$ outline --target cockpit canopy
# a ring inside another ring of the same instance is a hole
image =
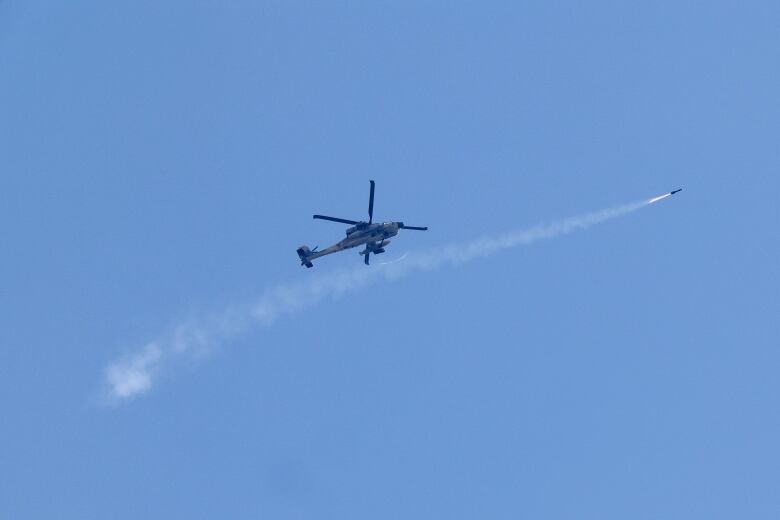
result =
[[[348,236],[356,231],[363,229],[364,229],[370,225],[366,222],[360,222],[355,225],[351,227],[346,230],[346,235]]]

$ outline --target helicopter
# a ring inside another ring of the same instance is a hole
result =
[[[366,246],[358,253],[364,256],[365,266],[370,264],[369,258],[371,254],[377,255],[385,252],[385,248],[390,242],[389,238],[397,235],[401,229],[426,231],[429,227],[408,226],[401,222],[395,222],[373,223],[373,212],[375,185],[375,181],[370,179],[370,190],[368,212],[369,218],[367,222],[344,219],[322,215],[313,215],[313,218],[351,225],[346,231],[346,238],[325,249],[318,251],[316,247],[310,250],[308,246],[304,245],[296,249],[302,265],[308,268],[314,267],[312,261],[323,256],[360,246]]]

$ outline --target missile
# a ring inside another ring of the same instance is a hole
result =
[[[647,204],[650,204],[655,203],[675,194],[683,190],[682,189],[682,188],[674,190],[672,192],[656,197],[653,198],[647,201]]]

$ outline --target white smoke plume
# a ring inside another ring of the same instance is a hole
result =
[[[488,237],[461,244],[453,244],[420,253],[408,253],[398,261],[386,262],[367,268],[363,266],[339,273],[330,273],[291,285],[282,285],[269,289],[253,303],[233,307],[216,314],[178,325],[172,332],[109,364],[105,370],[105,403],[118,404],[148,392],[155,384],[166,367],[179,363],[197,360],[227,342],[256,328],[270,326],[281,316],[294,313],[317,304],[324,299],[335,299],[381,280],[394,280],[417,271],[430,270],[443,265],[458,265],[480,258],[491,256],[501,251],[585,229],[617,217],[627,214],[666,197],[662,196],[643,201],[602,210],[493,237]]]

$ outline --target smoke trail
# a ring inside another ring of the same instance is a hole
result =
[[[379,265],[388,265],[396,263],[402,261],[407,257],[409,253],[407,252],[400,257],[396,259],[385,262],[380,263]]]
[[[105,403],[117,404],[148,392],[156,383],[165,367],[202,358],[221,345],[256,328],[270,326],[280,317],[313,306],[325,299],[335,299],[380,280],[394,280],[417,271],[430,270],[445,264],[455,266],[480,258],[489,257],[501,251],[585,229],[627,214],[666,197],[662,196],[643,201],[602,210],[587,214],[504,234],[497,237],[488,237],[462,244],[452,244],[421,253],[404,255],[405,262],[389,262],[366,268],[362,266],[349,271],[326,274],[324,278],[316,277],[305,282],[278,286],[267,291],[253,303],[231,307],[219,313],[180,324],[170,332],[147,344],[138,350],[109,364],[105,370]]]

